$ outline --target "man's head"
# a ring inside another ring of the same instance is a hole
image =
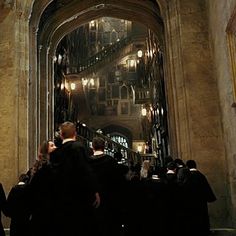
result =
[[[177,167],[176,163],[173,161],[169,162],[167,165],[167,169],[170,170],[175,171]]]
[[[68,122],[63,122],[65,123],[61,124],[60,129],[60,135],[62,139],[66,139],[70,138],[75,139],[76,137],[76,128],[74,124],[75,123],[70,122],[66,121]]]
[[[177,158],[173,161],[176,163],[177,167],[181,167],[185,166],[184,162],[182,162],[184,161],[178,158]]]
[[[29,181],[29,176],[26,174],[24,173],[20,175],[19,178],[19,182],[24,182],[25,183]]]
[[[105,142],[103,138],[99,137],[94,137],[92,142],[92,146],[95,151],[104,151],[105,147]]]
[[[195,161],[193,160],[189,160],[186,162],[186,166],[190,169],[197,168],[197,165]]]

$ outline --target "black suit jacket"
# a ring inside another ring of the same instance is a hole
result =
[[[93,209],[92,204],[95,198],[95,194],[98,190],[95,176],[88,162],[87,150],[77,141],[68,141],[59,148],[56,149],[51,155],[50,160],[52,168],[52,179],[53,185],[52,190],[54,198],[53,205],[53,219],[54,229],[59,231],[54,234],[57,235],[67,235],[79,233],[83,235],[87,235],[89,218],[91,218]]]
[[[30,213],[29,199],[30,195],[29,194],[29,190],[27,184],[19,185],[20,184],[13,186],[7,197],[7,207],[9,216],[11,219],[10,229],[11,235],[23,235],[28,236],[29,234],[29,226],[31,211]]]
[[[2,185],[0,182],[0,236],[5,236],[5,234],[3,226],[1,220],[1,212],[2,212],[6,215],[7,215],[6,208],[6,198],[4,190]]]
[[[88,157],[85,149],[78,141],[68,141],[50,154],[50,163],[42,167],[33,177],[30,183],[30,189],[32,197],[32,221],[31,219],[32,225],[33,236],[47,236],[82,235],[84,236],[89,235],[88,226],[89,218],[91,218],[93,209],[92,204],[95,198],[95,193],[98,191],[95,177],[88,163]]]

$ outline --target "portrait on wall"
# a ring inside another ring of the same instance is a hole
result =
[[[128,104],[129,106],[128,102],[121,102],[121,114],[128,114],[129,112],[129,107]]]

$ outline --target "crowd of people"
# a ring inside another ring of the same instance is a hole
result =
[[[148,160],[130,167],[118,163],[116,159],[104,153],[105,141],[99,137],[95,137],[92,142],[92,152],[77,141],[76,128],[72,122],[64,122],[60,128],[61,145],[56,147],[53,141],[44,141],[40,147],[38,158],[33,167],[26,173],[21,174],[18,183],[14,185],[6,198],[2,185],[0,185],[0,209],[6,216],[11,218],[10,231],[10,236],[89,236],[93,235],[102,236],[138,236],[144,235],[151,236],[155,235],[168,236],[176,234],[196,236],[208,236],[210,232],[210,225],[208,211],[208,203],[216,201],[216,197],[205,176],[197,168],[195,160],[189,160],[185,163],[180,159],[167,158],[164,167],[153,169]],[[4,236],[4,229],[0,223],[0,236]]]

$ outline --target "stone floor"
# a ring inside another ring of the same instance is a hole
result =
[[[222,229],[212,229],[212,236],[236,236],[236,229],[226,228]]]
[[[223,229],[212,229],[212,233],[211,236],[236,236],[236,229],[225,228]],[[9,233],[9,229],[5,229],[6,235],[7,236],[11,235]],[[149,235],[144,235],[147,236]]]

